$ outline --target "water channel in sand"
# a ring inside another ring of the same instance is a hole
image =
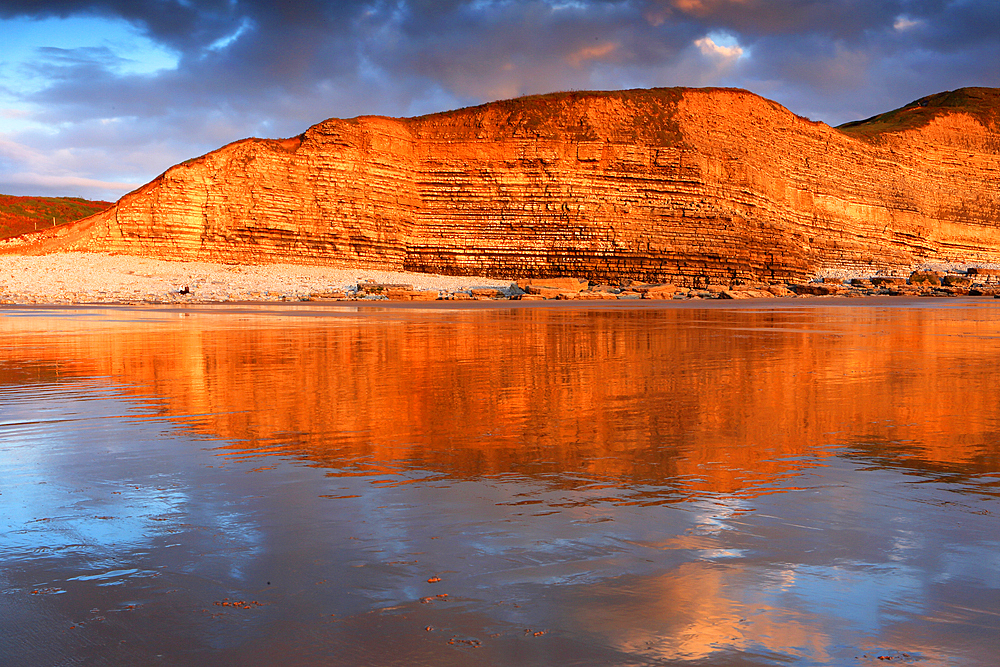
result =
[[[850,665],[854,664],[995,665],[1000,644],[1000,303],[956,301],[797,301],[730,305],[562,304],[368,307],[8,308],[0,310],[0,659],[2,665],[548,665]]]

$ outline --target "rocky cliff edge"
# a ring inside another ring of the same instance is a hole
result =
[[[298,137],[282,140],[248,139],[174,166],[152,182],[124,196],[113,208],[55,232],[32,247],[38,251],[63,249],[117,252],[160,258],[248,263],[287,262],[513,278],[571,275],[598,281],[635,280],[692,285],[734,281],[798,280],[831,268],[885,274],[929,262],[987,263],[1000,261],[1000,90],[969,88],[924,98],[898,110],[836,128],[797,116],[773,101],[736,89],[660,89],[607,92],[575,92],[526,97],[409,119],[369,117],[324,120]]]

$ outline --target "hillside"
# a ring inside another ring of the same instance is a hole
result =
[[[901,108],[863,120],[846,123],[836,128],[849,135],[870,139],[875,138],[885,133],[893,133],[925,127],[937,118],[953,114],[964,114],[970,116],[983,126],[995,132],[1000,131],[1000,89],[986,88],[965,88],[954,91],[950,91],[927,96],[910,103]]]
[[[63,248],[112,251],[167,258],[256,263],[280,261],[511,278],[573,275],[598,280],[670,281],[688,286],[717,281],[798,279],[829,268],[892,272],[923,262],[994,262],[1000,260],[1000,155],[996,89],[964,89],[925,98],[901,109],[837,129],[802,118],[776,103],[740,89],[677,89],[577,92],[526,97],[409,119],[374,117],[326,120],[286,140],[247,139],[173,167],[154,181],[122,198],[114,208],[51,234],[36,250]]]
[[[110,208],[113,204],[105,201],[91,201],[79,198],[63,197],[41,197],[0,195],[0,240],[43,229],[73,222]]]

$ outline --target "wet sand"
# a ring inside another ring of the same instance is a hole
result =
[[[339,305],[25,307],[0,321],[0,523],[1,661],[4,667],[48,665],[372,665],[497,666],[710,665],[714,667],[919,664],[995,667],[1000,650],[1000,590],[997,578],[1000,438],[1000,301],[888,298],[755,301],[709,301],[525,302],[432,302],[432,312],[402,303],[359,308]]]

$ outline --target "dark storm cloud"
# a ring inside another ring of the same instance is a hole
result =
[[[257,0],[15,1],[0,6],[0,16],[108,16],[129,21],[151,39],[179,54],[179,72],[161,75],[158,80],[122,79],[119,84],[149,95],[153,86],[185,87],[197,93],[172,90],[178,104],[210,104],[243,96],[266,108],[288,96],[304,96],[309,103],[324,98],[332,104],[346,103],[348,112],[364,112],[363,104],[351,102],[349,93],[395,88],[412,100],[432,88],[457,102],[588,85],[599,68],[638,73],[633,79],[656,78],[652,70],[662,68],[664,76],[645,85],[670,85],[669,74],[693,41],[712,32],[729,34],[751,56],[739,72],[750,80],[783,80],[790,86],[815,86],[821,90],[842,84],[836,62],[853,69],[858,81],[865,81],[880,59],[902,52],[961,53],[981,50],[983,43],[997,50],[998,3],[991,0],[652,0],[499,0],[404,0],[268,2]],[[83,64],[48,62],[49,69],[61,82],[82,75]],[[55,85],[42,97],[48,105],[72,97],[81,106],[80,90]],[[390,95],[385,105],[381,93],[364,101],[378,112],[403,113],[398,96]],[[103,113],[98,96],[91,96],[95,114]]]
[[[738,32],[749,37],[811,33],[822,33],[834,38],[849,39],[881,24],[890,24],[901,11],[900,6],[912,4],[904,1],[886,2],[850,0],[654,0],[651,4],[655,7],[660,20],[688,19]]]
[[[100,2],[73,0],[36,1],[32,0],[6,0],[0,8],[0,17],[61,18],[85,15],[124,19],[142,27],[150,37],[161,43],[183,51],[209,44],[222,37],[238,23],[237,4],[226,0],[199,0],[195,2],[160,0],[123,0]]]
[[[142,129],[128,134],[129,141],[150,141],[150,154],[176,161],[246,135],[289,136],[326,117],[373,113],[411,115],[505,97],[553,90],[684,85],[728,85],[748,88],[809,117],[838,123],[892,109],[924,95],[967,85],[1000,86],[1000,3],[992,0],[354,0],[340,2],[237,0],[13,0],[0,5],[0,18],[93,16],[121,19],[177,56],[178,68],[147,74],[126,74],[110,49],[42,50],[30,75],[48,83],[30,93],[39,121],[61,127],[77,124],[76,140],[102,142],[101,122]],[[144,181],[170,163],[135,177]]]

